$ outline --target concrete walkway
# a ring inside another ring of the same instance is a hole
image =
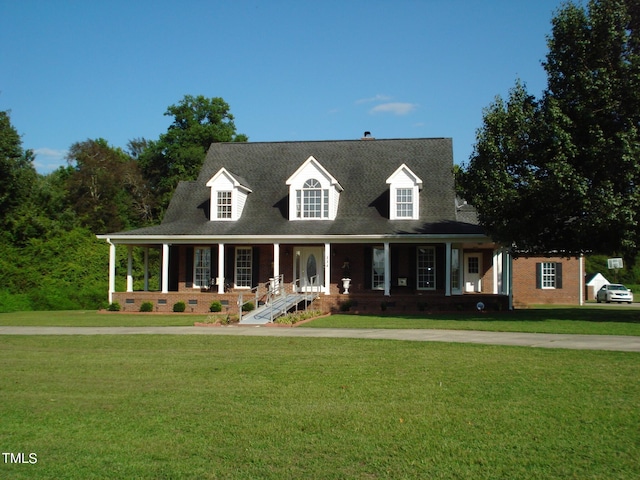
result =
[[[492,332],[451,330],[405,329],[348,329],[326,328],[294,328],[263,326],[195,327],[25,327],[2,326],[0,330],[0,335],[137,335],[141,334],[152,335],[164,334],[175,335],[209,335],[275,337],[358,338],[434,342],[473,343],[478,344],[523,346],[527,347],[640,352],[640,336],[549,334]]]

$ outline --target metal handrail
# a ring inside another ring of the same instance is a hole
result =
[[[284,275],[281,274],[276,277],[270,278],[266,288],[265,301],[265,305],[269,305],[270,319],[271,323],[280,314],[286,314],[289,295],[294,294],[298,295],[302,289],[300,288],[300,278],[291,283],[291,293],[285,288]],[[309,278],[311,284],[302,293],[304,294],[305,310],[307,309],[308,303],[317,297],[321,291],[322,286],[317,282],[318,276],[316,275]],[[242,321],[243,315],[242,307],[251,301],[249,300],[243,302],[244,294],[240,292],[238,298],[239,321]],[[260,295],[260,284],[249,291],[255,296],[255,307],[258,308]],[[279,297],[284,297],[282,312],[274,310],[274,300]],[[296,312],[298,308],[298,304],[296,304]]]

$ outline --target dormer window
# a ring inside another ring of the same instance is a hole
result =
[[[302,189],[296,191],[296,218],[329,218],[329,189],[323,189],[321,183],[315,179],[308,179],[303,185]]]
[[[396,188],[396,218],[413,218],[413,188]]]
[[[232,219],[232,191],[217,191],[217,219]]]
[[[211,188],[210,201],[210,220],[214,221],[219,220],[229,221],[238,220],[241,216],[247,197],[251,190],[248,186],[246,181],[240,177],[231,173],[224,168],[222,168],[207,182],[206,186]]]
[[[286,182],[289,187],[289,220],[332,220],[336,218],[340,193],[343,189],[335,178],[311,155]]]
[[[419,191],[422,186],[422,181],[406,164],[402,164],[385,182],[390,185],[390,220],[404,220],[402,219],[414,220],[419,218]]]

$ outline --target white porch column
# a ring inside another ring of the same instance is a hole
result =
[[[452,248],[452,242],[446,242],[445,257],[445,296],[451,296],[451,270]]]
[[[145,247],[144,252],[144,291],[148,291],[149,289],[149,247]]]
[[[161,293],[168,293],[169,277],[169,245],[165,243],[162,246],[162,280]]]
[[[493,294],[500,294],[503,292],[502,269],[502,250],[494,250],[492,263],[493,269]]]
[[[217,278],[218,294],[224,294],[224,287],[225,281],[224,277],[225,265],[225,256],[224,254],[225,250],[225,245],[222,243],[218,243],[218,269]]]
[[[581,253],[578,259],[579,261],[579,276],[578,280],[579,296],[579,306],[584,304],[585,289],[584,280],[585,282],[584,269],[584,257]]]
[[[330,294],[330,280],[331,264],[330,243],[324,243],[324,282],[323,293],[327,295]]]
[[[280,275],[279,269],[280,257],[280,251],[279,244],[274,242],[273,246],[274,250],[273,255],[273,277],[276,278]]]
[[[116,248],[115,244],[111,243],[110,239],[106,239],[109,244],[109,281],[108,298],[109,304],[113,304],[113,294],[115,291],[116,260]]]
[[[384,242],[384,296],[390,296],[391,279],[390,256],[390,246],[389,242]]]
[[[128,250],[127,273],[127,292],[132,292],[133,290],[133,277],[132,273],[133,255],[133,247],[132,245],[128,245]]]

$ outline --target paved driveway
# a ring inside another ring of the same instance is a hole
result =
[[[640,352],[640,337],[635,336],[550,334],[491,332],[451,330],[407,329],[352,329],[322,328],[296,328],[265,326],[191,327],[21,327],[5,326],[0,328],[0,335],[156,335],[160,334],[179,335],[210,335],[276,337],[355,338],[434,342],[472,343],[479,344],[522,346],[526,347],[624,351],[629,352]]]

